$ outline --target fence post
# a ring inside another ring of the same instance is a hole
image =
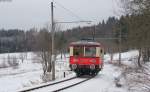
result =
[[[64,79],[66,75],[64,71]]]

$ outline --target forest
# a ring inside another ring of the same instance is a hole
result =
[[[59,28],[59,30],[55,32],[55,49],[60,50],[66,50],[68,45],[69,45],[69,42],[76,41],[87,38],[90,38],[94,40],[107,43],[106,45],[110,43],[111,44],[117,44],[117,40],[112,39],[110,41],[106,41],[108,37],[111,38],[117,37],[117,33],[115,30],[115,26],[119,21],[118,19],[114,17],[110,17],[106,22],[104,20],[98,24],[96,25],[82,27],[78,27],[66,30],[67,31],[61,31]],[[43,28],[39,30],[35,29],[37,28],[33,28],[29,30],[27,30],[11,29],[7,30],[3,29],[0,30],[0,51],[1,49],[0,53],[13,52],[18,52],[33,51],[40,50],[40,48],[39,44],[49,43],[50,46],[51,42],[51,33],[47,28]],[[104,39],[98,39],[100,38],[106,38]],[[113,42],[111,41],[113,40]]]

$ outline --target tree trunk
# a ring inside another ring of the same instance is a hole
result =
[[[148,60],[150,63],[150,48],[148,48]]]
[[[138,62],[138,67],[142,67],[140,59],[141,59],[141,57],[142,49],[140,47],[139,51]]]

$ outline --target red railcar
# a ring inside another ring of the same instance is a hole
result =
[[[95,75],[103,68],[103,60],[104,50],[101,44],[97,42],[87,41],[77,41],[79,42],[74,42],[70,43],[69,50],[70,48],[70,66],[71,70],[75,72],[77,75],[78,76],[86,74]]]

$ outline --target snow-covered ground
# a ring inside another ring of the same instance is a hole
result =
[[[127,65],[132,66],[136,63],[133,61],[137,61],[134,59],[136,59],[138,55],[138,51],[136,50],[132,50],[127,52],[121,53],[121,63]],[[117,53],[115,54],[113,54],[113,61],[111,62],[118,62],[119,54]],[[106,54],[104,58],[105,63],[106,62],[110,62],[110,54]]]
[[[27,53],[27,58],[22,63],[21,59],[18,59],[19,64],[18,67],[11,67],[6,63],[5,65],[9,67],[4,68],[0,68],[0,92],[14,92],[18,90],[22,89],[26,87],[32,87],[39,84],[43,83],[43,81],[41,77],[42,75],[42,67],[40,63],[35,60],[36,56],[34,53],[31,52]],[[63,92],[94,92],[127,92],[127,90],[125,86],[118,88],[115,85],[114,78],[120,75],[121,71],[119,68],[108,63],[107,63],[104,65],[104,69],[93,79],[81,84],[66,90]],[[56,81],[61,80],[63,79],[63,75],[64,71],[66,72],[68,76],[74,76],[75,74],[71,72],[67,71],[69,70],[68,63],[68,58],[63,57],[63,59],[60,58],[60,56],[57,57],[56,68]],[[126,63],[132,62],[130,60],[138,55],[138,52],[136,51],[130,51],[122,54],[122,61]],[[4,64],[4,61],[6,61],[8,56],[7,52],[6,54],[0,54],[0,65]],[[104,57],[105,62],[108,62],[110,61],[110,55],[105,55],[105,59]],[[20,53],[11,53],[13,54],[8,54],[11,56],[19,57]],[[114,54],[114,60],[118,61],[118,54]]]
[[[12,53],[0,54],[0,66],[5,66],[5,68],[0,68],[0,92],[14,92],[19,89],[21,89],[25,87],[28,87],[36,85],[43,83],[42,76],[43,72],[42,70],[42,66],[39,62],[35,54],[31,52],[27,53],[27,59],[26,57],[22,63],[20,56],[20,53]],[[60,57],[59,55],[56,63],[56,79],[59,79],[63,77],[64,72],[66,72],[66,74],[68,74],[72,75],[73,74],[69,71],[68,62],[67,58],[63,58],[63,60],[59,58]],[[15,67],[9,66],[8,62],[8,55],[11,59],[10,58],[10,62],[12,58],[10,57],[16,57],[17,59],[17,63],[19,63],[19,65]]]
[[[125,86],[121,87],[122,88],[117,88],[115,85],[114,78],[120,75],[121,72],[119,68],[114,66],[107,63],[106,65],[105,63],[104,69],[94,78],[79,85],[73,87],[69,89],[67,89],[61,92],[127,92],[127,90]]]

